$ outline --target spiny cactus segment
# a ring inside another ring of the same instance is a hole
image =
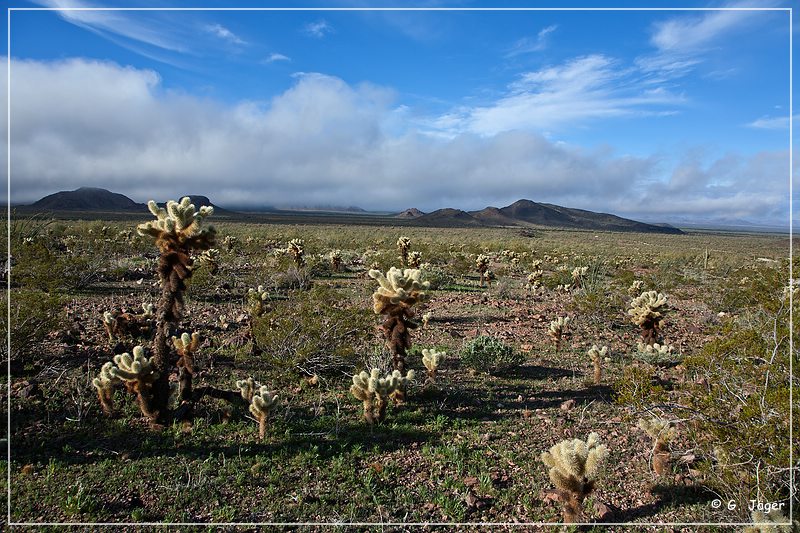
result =
[[[253,397],[259,388],[260,390],[261,384],[256,381],[252,377],[248,377],[248,378],[244,380],[236,381],[236,386],[240,391],[241,396],[248,404],[252,402]]]
[[[440,352],[435,349],[422,349],[422,360],[428,375],[427,382],[434,383],[439,365],[444,358],[446,354],[445,352]]]
[[[409,251],[407,258],[407,263],[409,267],[415,269],[419,269],[422,262],[422,256],[421,252],[417,251]]]
[[[409,260],[409,254],[411,243],[411,241],[408,237],[402,236],[398,238],[396,245],[400,253],[401,264],[407,267],[410,267]]]
[[[654,291],[648,291],[643,293],[632,301],[629,309],[627,313],[631,318],[632,322],[640,327],[642,337],[646,344],[652,345],[658,340],[658,336],[662,322],[664,318],[663,313],[667,311],[667,299],[665,295]]]
[[[528,273],[525,289],[529,292],[534,294],[539,291],[542,285],[541,284],[543,274],[543,270],[535,270],[529,274]]]
[[[633,296],[637,294],[641,294],[642,290],[644,286],[644,282],[641,280],[634,280],[631,285],[627,290],[629,295]]]
[[[216,275],[219,269],[219,265],[220,251],[215,248],[210,248],[203,251],[199,257],[198,261],[202,266],[206,267],[211,275]]]
[[[295,238],[289,241],[286,251],[292,258],[295,264],[299,268],[305,267],[304,247],[304,240]]]
[[[560,347],[560,345],[563,335],[567,329],[570,321],[570,317],[558,317],[557,319],[552,321],[549,326],[548,335],[554,340],[556,349],[557,351]]]
[[[189,197],[183,197],[180,202],[169,200],[164,208],[159,207],[157,203],[151,199],[148,203],[148,208],[157,220],[137,225],[137,231],[139,235],[153,237],[160,248],[172,249],[185,247],[189,249],[207,249],[213,241],[215,234],[213,227],[201,228],[203,219],[213,213],[213,207],[203,206],[196,210]]]
[[[565,523],[582,522],[582,502],[593,490],[602,464],[608,456],[607,447],[599,443],[599,437],[597,433],[591,433],[586,441],[578,439],[566,440],[559,443],[550,448],[549,452],[542,453],[541,459],[549,469],[549,477],[557,489],[555,493],[563,504],[563,515]]]
[[[268,311],[268,307],[265,302],[269,299],[269,295],[266,289],[260,284],[256,289],[250,288],[247,295],[247,303],[248,311],[251,317],[259,317]]]
[[[662,476],[669,471],[670,461],[671,456],[669,447],[669,443],[677,437],[677,429],[670,421],[656,417],[648,419],[640,419],[637,426],[644,431],[649,437],[653,439],[654,445],[652,453],[652,467],[656,475]]]
[[[101,373],[93,383],[97,388],[104,411],[108,408],[109,415],[114,406],[109,402],[104,400],[110,400],[110,388],[118,381],[124,381],[129,391],[137,393],[137,400],[143,413],[154,421],[160,413],[152,404],[152,385],[158,379],[159,375],[153,364],[153,358],[145,358],[143,346],[136,346],[133,350],[133,356],[129,353],[117,354],[113,359],[113,363],[107,363],[101,368]]]
[[[111,362],[106,362],[101,368],[99,375],[92,382],[98,393],[98,397],[103,411],[107,416],[111,416],[114,412],[113,399],[113,388],[116,384],[121,383],[121,380],[112,374],[111,371],[115,364]]]
[[[594,384],[600,384],[602,377],[602,363],[608,352],[608,347],[604,345],[601,349],[597,345],[594,345],[588,350],[587,354],[592,361],[594,368]]]
[[[389,397],[393,397],[399,393],[405,393],[408,385],[415,377],[414,371],[410,369],[404,377],[399,370],[395,370],[381,379],[379,369],[373,368],[369,373],[363,371],[354,375],[352,379],[353,383],[350,389],[351,394],[357,399],[363,402],[365,420],[371,424],[384,420]]]

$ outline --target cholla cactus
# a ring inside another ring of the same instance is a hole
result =
[[[527,291],[535,294],[541,287],[541,282],[543,274],[543,270],[535,270],[527,276],[527,282],[525,288]]]
[[[265,434],[267,421],[270,414],[273,411],[277,404],[278,395],[275,392],[269,391],[267,386],[260,386],[258,393],[253,395],[249,408],[249,411],[255,416],[259,423],[259,438],[263,440]]]
[[[583,278],[587,275],[588,271],[588,267],[584,266],[585,267],[577,267],[572,270],[571,275],[572,279],[573,287],[578,288],[583,287]]]
[[[599,437],[597,433],[591,433],[586,442],[579,439],[565,440],[555,445],[547,452],[542,453],[541,459],[549,469],[549,476],[556,488],[555,492],[563,506],[564,523],[582,522],[582,505],[584,500],[593,490],[602,464],[609,454],[606,446],[599,444]]]
[[[113,342],[115,338],[136,337],[148,336],[152,329],[152,322],[155,317],[153,312],[154,304],[142,303],[143,313],[138,315],[126,312],[104,312],[102,319],[103,325],[109,337],[109,341]]]
[[[398,240],[396,244],[400,253],[401,262],[403,266],[410,267],[409,260],[409,253],[411,242],[409,238],[402,235]]]
[[[631,317],[631,321],[640,327],[642,337],[646,344],[653,345],[657,340],[661,324],[663,320],[663,314],[667,309],[667,300],[666,296],[655,291],[649,291],[643,293],[631,302],[631,306],[627,313]]]
[[[422,256],[421,252],[417,251],[412,251],[408,253],[407,259],[407,263],[409,267],[415,269],[419,269],[422,261]]]
[[[495,280],[497,278],[496,277],[495,273],[491,270],[487,269],[484,273],[483,276],[486,282],[487,287],[491,287],[491,282]]]
[[[753,510],[751,516],[752,520],[755,525],[744,528],[742,533],[791,533],[798,530],[796,520],[793,527],[789,518],[785,517],[780,509],[771,509],[768,513],[758,510]]]
[[[677,429],[672,425],[670,421],[663,419],[655,417],[648,419],[640,419],[638,422],[638,427],[645,431],[649,437],[653,439],[654,445],[652,455],[652,467],[656,475],[660,476],[666,473],[669,469],[670,461],[670,456],[669,443],[677,437]]]
[[[185,282],[192,274],[192,260],[190,256],[193,250],[205,250],[213,246],[216,234],[213,227],[202,228],[202,221],[213,212],[213,208],[205,205],[197,210],[188,197],[183,197],[180,202],[168,201],[165,208],[160,208],[152,199],[147,206],[157,219],[137,226],[137,231],[140,235],[152,237],[160,251],[158,270],[161,287],[161,297],[158,304],[157,326],[153,346],[153,365],[160,378],[153,384],[153,410],[166,417],[170,393],[168,380],[169,372],[170,352],[167,344],[170,328],[176,326],[180,318],[184,303],[183,297],[186,287]]]
[[[645,362],[656,366],[671,363],[673,360],[673,353],[674,347],[670,345],[656,343],[650,345],[639,342],[637,345],[637,358]]]
[[[332,268],[334,272],[340,272],[342,269],[342,256],[341,251],[337,249],[332,251],[328,254],[328,258],[330,262]]]
[[[229,235],[224,238],[223,243],[224,248],[228,253],[233,252],[237,248],[238,244],[238,239],[233,236]]]
[[[260,390],[261,384],[256,381],[251,377],[246,378],[248,379],[236,381],[236,386],[240,391],[241,396],[249,405],[252,401],[253,397],[259,388]]]
[[[286,251],[292,258],[298,268],[301,268],[305,266],[304,250],[303,246],[305,242],[301,239],[293,239],[289,241]]]
[[[421,318],[422,320],[422,326],[423,328],[427,328],[428,324],[432,318],[432,313],[428,312],[423,314]]]
[[[555,287],[555,291],[558,292],[562,292],[569,293],[571,290],[571,286],[567,284],[562,284],[564,285],[558,285]]]
[[[219,267],[219,261],[220,253],[218,249],[214,248],[210,248],[202,252],[198,259],[200,264],[206,267],[211,275],[216,275],[218,271]]]
[[[195,373],[194,368],[194,355],[200,344],[200,336],[198,332],[193,332],[191,335],[185,332],[179,337],[173,336],[172,341],[179,358],[176,364],[179,370],[179,396],[182,401],[190,401],[192,394],[192,377]]]
[[[393,367],[400,372],[405,372],[405,360],[406,350],[412,345],[409,330],[417,326],[411,319],[413,315],[412,307],[416,304],[427,300],[428,296],[426,292],[431,284],[420,280],[421,271],[416,269],[408,269],[402,270],[392,267],[385,275],[377,270],[369,270],[369,276],[377,280],[380,286],[373,294],[374,313],[385,315],[386,319],[381,327],[387,344],[393,355]]]
[[[631,285],[627,290],[628,294],[632,296],[637,294],[641,294],[644,283],[642,280],[634,280]]]
[[[533,271],[540,270],[543,263],[542,260],[533,260],[531,263],[531,268]]]
[[[427,382],[434,384],[438,368],[446,353],[437,351],[436,349],[422,349],[422,360],[427,372]]]
[[[155,317],[155,308],[154,304],[150,303],[142,303],[143,313],[140,315],[142,318],[151,319]]]
[[[384,378],[380,378],[380,370],[374,367],[368,374],[365,370],[352,377],[353,384],[350,389],[351,394],[363,403],[365,420],[371,424],[384,420],[389,397],[393,397],[400,393],[405,393],[408,383],[414,379],[415,374],[413,370],[409,370],[404,378],[399,370],[395,370]]]
[[[152,385],[159,377],[159,373],[155,368],[153,362],[154,357],[145,358],[143,346],[136,346],[133,350],[133,357],[128,352],[114,356],[112,366],[104,365],[99,377],[101,385],[104,378],[104,375],[125,382],[129,390],[137,394],[137,398],[141,411],[152,420],[156,420],[159,415],[159,411],[153,404]]]
[[[101,368],[100,373],[92,382],[98,393],[98,397],[103,411],[105,415],[110,416],[114,413],[113,396],[113,388],[116,384],[121,383],[120,379],[110,373],[111,369],[115,366],[113,362],[106,362]]]
[[[600,384],[602,377],[602,363],[608,351],[607,345],[600,348],[596,345],[593,345],[587,352],[593,363],[594,369],[594,384]]]
[[[265,303],[269,298],[268,292],[266,290],[261,284],[256,289],[250,288],[247,295],[247,309],[252,319],[261,316],[268,311],[268,307]]]
[[[480,274],[480,286],[483,287],[486,280],[486,273],[489,272],[489,268],[490,258],[483,254],[479,254],[476,259],[476,269]]]
[[[558,352],[560,345],[563,335],[567,330],[570,319],[569,317],[559,317],[550,323],[548,331],[548,335],[554,340],[556,349]]]

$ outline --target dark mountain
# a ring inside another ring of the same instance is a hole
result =
[[[514,226],[519,225],[519,221],[503,213],[501,209],[491,206],[482,210],[469,212],[471,215],[485,225],[490,226]]]
[[[146,205],[138,203],[123,195],[100,188],[82,187],[73,191],[63,191],[49,195],[34,203],[29,207],[41,210],[66,211],[78,210],[87,211],[137,211],[146,210]]]
[[[434,211],[418,217],[414,221],[415,225],[431,226],[436,227],[466,227],[483,226],[481,222],[465,211],[451,208],[446,208]]]
[[[415,219],[421,216],[425,215],[425,213],[421,211],[416,208],[409,208],[393,216],[396,218],[411,219]]]

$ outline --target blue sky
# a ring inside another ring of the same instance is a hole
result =
[[[354,205],[377,210],[502,207],[521,197],[655,221],[743,220],[764,224],[788,224],[789,120],[789,13],[785,11],[330,11],[14,11],[11,16],[12,202],[27,202],[53,192],[88,185],[105,187],[140,201],[169,199],[186,193],[204,194],[220,205]],[[181,5],[167,2],[12,1],[13,7],[118,6],[132,7]],[[779,2],[685,3],[689,7],[790,7]],[[477,7],[479,2],[424,4],[439,7]],[[616,4],[658,8],[655,2]],[[192,6],[234,5],[193,1]],[[377,2],[341,6],[380,6]],[[248,1],[238,6],[270,5]]]

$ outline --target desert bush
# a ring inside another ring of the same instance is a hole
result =
[[[0,333],[3,339],[7,338],[10,329],[11,350],[10,357],[14,365],[23,364],[28,356],[38,351],[38,345],[49,333],[60,330],[64,326],[63,297],[31,289],[12,289],[10,296],[11,305],[10,324],[5,320],[8,303],[4,293],[1,298],[2,318],[0,322]],[[2,365],[6,363],[3,357]]]
[[[290,267],[285,270],[274,273],[271,277],[272,283],[275,290],[283,291],[292,290],[307,290],[311,288],[313,283],[310,273],[308,269],[301,269],[294,267]]]
[[[293,293],[289,300],[274,302],[272,313],[252,319],[253,336],[268,365],[280,371],[298,371],[308,375],[328,375],[353,367],[372,339],[374,324],[371,313],[367,310],[353,309],[335,289],[319,285],[307,292]]]
[[[423,281],[429,283],[429,288],[433,290],[439,290],[444,288],[448,285],[454,283],[455,279],[450,270],[441,267],[437,265],[433,265],[429,263],[423,263],[420,269],[422,273],[421,278]]]
[[[518,366],[524,362],[524,355],[518,352],[498,339],[488,336],[480,336],[465,342],[460,352],[460,357],[462,364],[477,372],[487,372],[493,374],[498,374]]]

